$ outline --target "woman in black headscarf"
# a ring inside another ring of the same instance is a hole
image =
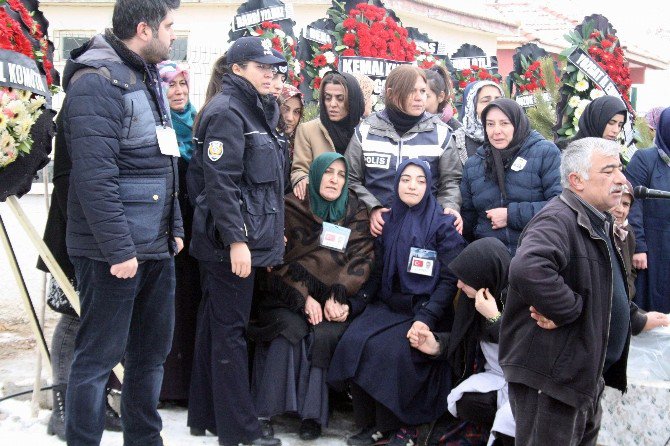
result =
[[[511,258],[504,244],[495,238],[487,237],[476,241],[469,245],[449,265],[450,270],[457,276],[460,292],[457,298],[454,323],[451,332],[435,333],[428,330],[420,331],[410,338],[411,345],[424,353],[447,359],[461,382],[448,396],[449,410],[432,429],[428,441],[428,445],[438,445],[444,433],[450,431],[456,418],[482,424],[489,430],[493,425],[498,437],[514,436],[514,426],[508,402],[507,386],[498,361],[498,346],[500,323],[508,281],[507,275]]]
[[[594,100],[587,105],[579,119],[578,125],[579,129],[577,133],[573,138],[561,140],[557,143],[562,150],[571,142],[587,137],[595,137],[615,141],[618,137],[623,127],[627,120],[628,112],[627,108],[623,101],[619,98],[614,96],[603,96]]]
[[[299,126],[296,132],[294,144],[293,161],[291,171],[291,183],[294,193],[300,200],[304,199],[307,189],[309,170],[312,161],[319,155],[326,152],[336,152],[343,155],[356,128],[365,110],[365,101],[359,83],[354,76],[344,73],[329,72],[324,76],[321,84],[319,101],[320,109],[320,116]]]
[[[464,165],[461,186],[462,204],[461,211],[464,222],[464,235],[471,240],[487,237],[496,237],[504,243],[512,256],[515,252],[519,236],[524,227],[549,199],[560,194],[561,190],[559,169],[560,153],[555,144],[543,138],[538,132],[531,129],[529,121],[522,108],[514,100],[499,98],[492,102],[482,111],[481,120],[485,129],[484,143]]]

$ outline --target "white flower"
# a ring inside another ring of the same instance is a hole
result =
[[[577,107],[581,99],[580,97],[575,95],[576,96],[573,96],[569,99],[568,104],[573,109]]]
[[[595,100],[596,99],[600,97],[605,96],[605,93],[601,90],[595,88],[593,89],[592,89],[589,95],[591,99]]]
[[[29,100],[32,94],[33,93],[27,90],[18,89],[17,92],[17,99],[24,101],[24,102]]]
[[[7,153],[15,148],[15,143],[14,139],[8,131],[3,131],[0,135],[0,151]]]
[[[0,131],[4,131],[6,129],[8,122],[8,118],[5,114],[0,112]]]
[[[294,65],[293,70],[296,75],[299,75],[301,70],[300,60],[296,59],[293,61]]]
[[[46,101],[44,97],[40,96],[36,96],[35,98],[31,99],[30,100],[26,107],[28,112],[32,114],[33,113],[39,109],[44,105]]]
[[[15,115],[12,119],[18,121],[23,120],[27,112],[26,108],[23,102],[19,100],[13,100],[6,105],[5,109],[8,110]]]
[[[3,93],[5,92],[0,91],[0,106],[4,106],[3,107],[8,104],[11,100],[11,99],[8,94]]]
[[[319,72],[318,77],[323,78],[328,72],[332,71],[332,68],[330,67],[322,67]]]
[[[327,52],[323,53],[324,57],[325,57],[328,64],[330,64],[334,63],[336,57],[334,53],[331,51],[325,51]]]
[[[578,119],[580,118],[583,112],[586,107],[591,101],[587,99],[581,99],[579,103],[575,110],[574,115],[575,118]]]
[[[276,29],[275,31],[275,35],[281,38],[287,37],[286,36],[285,32],[284,32],[280,29]]]
[[[20,121],[15,122],[13,126],[13,130],[15,134],[16,139],[20,142],[25,140],[29,136],[30,130],[35,121],[29,117],[28,117]]]
[[[575,89],[580,92],[582,92],[586,91],[589,87],[589,83],[587,80],[583,79],[581,80],[579,80],[575,85]]]
[[[292,46],[294,43],[294,39],[290,36],[286,36],[286,40],[287,44]]]

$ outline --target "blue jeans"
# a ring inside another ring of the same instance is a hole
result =
[[[125,369],[121,402],[121,409],[125,446],[141,446],[163,445],[160,435],[162,424],[157,406],[163,375],[163,365],[171,347],[174,324],[174,300],[175,278],[173,259],[143,261],[139,265],[136,275],[131,279],[119,279],[111,275],[109,263],[75,256],[72,260],[80,287],[81,323],[75,343],[75,352],[68,383],[66,402],[66,436],[68,445],[99,445],[104,427],[105,411],[105,386],[112,369],[123,357]]]

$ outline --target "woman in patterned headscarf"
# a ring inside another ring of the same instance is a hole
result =
[[[289,155],[291,162],[293,158],[294,144],[297,127],[302,119],[304,108],[304,103],[303,94],[295,87],[288,84],[284,84],[283,88],[278,98],[280,113],[280,117],[278,126],[278,130],[286,137],[288,144]]]
[[[491,102],[497,98],[504,97],[504,93],[501,87],[496,83],[492,81],[477,81],[467,85],[463,94],[463,103],[460,112],[459,117],[462,123],[462,127],[454,131],[449,147],[456,149],[463,164],[470,157],[474,155],[479,147],[484,143],[485,135],[484,127],[480,118],[482,110]]]

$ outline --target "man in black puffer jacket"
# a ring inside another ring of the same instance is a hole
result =
[[[510,404],[516,421],[516,445],[595,445],[600,427],[601,412],[600,399],[605,384],[624,391],[626,387],[626,367],[632,319],[639,317],[628,301],[625,271],[621,255],[613,240],[613,221],[608,211],[619,203],[625,181],[619,157],[619,144],[599,138],[585,138],[570,144],[562,154],[561,169],[562,194],[552,199],[529,223],[521,235],[519,246],[510,266],[508,295],[501,325],[499,360],[509,387]]]
[[[72,163],[68,201],[67,247],[80,289],[81,319],[66,397],[66,438],[70,445],[99,445],[103,429],[105,384],[112,368],[124,357],[125,372],[121,406],[123,415],[124,445],[161,445],[161,421],[157,408],[165,358],[170,350],[174,319],[174,293],[175,279],[173,257],[182,247],[183,228],[177,197],[176,139],[171,126],[168,107],[155,64],[168,58],[170,45],[175,38],[172,28],[174,11],[179,5],[179,0],[117,0],[113,14],[113,29],[95,37],[74,52],[65,69],[64,84],[67,94],[63,107],[63,132]]]

